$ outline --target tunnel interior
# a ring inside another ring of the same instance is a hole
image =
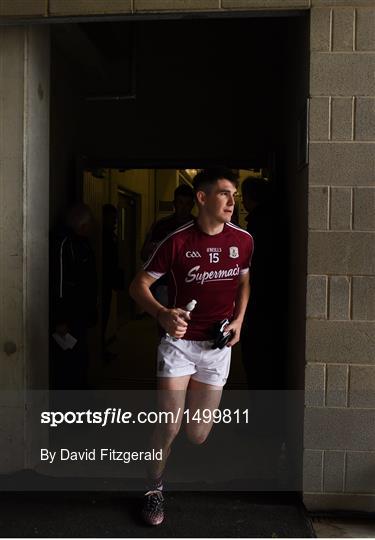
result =
[[[266,176],[272,188],[271,222],[273,254],[266,274],[271,292],[262,308],[266,322],[250,361],[262,368],[257,385],[284,388],[303,388],[307,196],[306,109],[308,90],[308,19],[303,13],[286,16],[275,16],[221,19],[156,20],[59,24],[51,27],[51,73],[50,220],[52,232],[59,227],[67,208],[73,201],[84,200],[94,206],[99,222],[103,203],[118,204],[118,192],[135,205],[132,225],[136,239],[128,249],[133,273],[140,267],[139,249],[150,226],[171,203],[174,188],[180,182],[178,171],[215,166],[228,166],[245,174]],[[124,373],[115,367],[103,366],[97,345],[89,367],[93,386],[103,383],[117,387],[142,384],[136,373]],[[127,339],[119,356],[133,356],[138,343]],[[244,375],[240,370],[234,384],[247,386]],[[142,316],[133,307],[132,324]],[[96,245],[97,258],[102,256],[98,239]]]

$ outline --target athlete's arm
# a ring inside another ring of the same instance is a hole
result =
[[[243,321],[245,314],[246,309],[250,294],[249,272],[244,274],[240,274],[238,287],[236,296],[234,313],[233,320],[225,327],[225,331],[232,331],[233,335],[231,339],[227,345],[229,347],[235,345],[240,339],[240,334]]]
[[[155,318],[168,334],[177,338],[182,338],[186,332],[188,325],[186,321],[190,316],[188,312],[178,308],[174,309],[167,309],[154,298],[150,290],[151,285],[157,280],[145,271],[141,269],[135,277],[130,286],[129,291],[132,298],[139,304],[141,308]]]

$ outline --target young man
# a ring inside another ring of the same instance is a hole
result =
[[[155,317],[166,333],[159,344],[158,353],[158,375],[159,405],[162,410],[175,412],[189,408],[191,417],[197,409],[216,409],[219,405],[223,387],[227,379],[230,365],[231,347],[239,341],[242,322],[250,293],[249,278],[249,267],[253,249],[253,241],[251,235],[231,223],[238,183],[233,171],[226,169],[210,169],[199,172],[193,181],[199,217],[179,228],[162,241],[131,284],[130,293],[143,309]],[[149,490],[146,494],[143,516],[146,521],[153,525],[161,524],[164,517],[162,476],[172,444],[179,431],[182,418],[180,414],[178,422],[158,425],[153,434],[151,447],[162,451],[163,460],[154,462],[149,472]],[[169,308],[164,307],[155,300],[150,291],[151,284],[167,272],[171,275],[169,282]],[[193,443],[200,444],[205,441],[213,424],[191,422],[186,424],[187,435]],[[213,349],[213,330],[216,324],[227,318],[231,321],[224,330],[232,334],[226,346]],[[198,302],[191,314],[184,308],[194,298]]]

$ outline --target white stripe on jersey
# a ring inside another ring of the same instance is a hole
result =
[[[161,277],[165,275],[165,273],[160,273],[149,271],[147,271],[147,274],[156,279],[160,279]]]
[[[177,233],[181,232],[193,226],[194,225],[194,221],[193,220],[180,227],[168,235],[167,234],[166,238],[159,243],[155,250],[150,257],[143,266],[143,269],[146,270],[147,266],[151,263],[155,255],[162,244],[172,236]]]
[[[242,228],[230,222],[228,222],[225,224],[234,229],[244,233],[252,238],[252,236],[249,232]]]

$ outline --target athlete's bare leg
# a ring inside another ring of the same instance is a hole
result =
[[[162,460],[153,462],[151,464],[148,471],[150,478],[155,479],[162,477],[171,448],[173,442],[180,430],[183,417],[183,412],[185,408],[189,408],[190,420],[196,411],[206,409],[212,411],[218,408],[220,404],[222,393],[222,387],[203,383],[193,380],[190,375],[172,378],[159,377],[158,381],[158,406],[160,411],[171,411],[176,419],[178,410],[180,410],[178,421],[176,423],[158,424],[154,430],[151,439],[151,448],[158,450],[162,449]],[[210,422],[199,422],[191,421],[186,424],[186,432],[190,441],[196,444],[202,444],[207,438],[212,428],[213,422],[212,414]]]
[[[199,409],[206,409],[213,410],[218,408],[222,393],[221,387],[200,383],[191,379],[190,375],[176,378],[158,378],[158,401],[159,411],[172,412],[176,421],[165,424],[161,423],[154,429],[152,440],[152,447],[158,450],[162,449],[162,460],[152,462],[148,472],[149,478],[149,488],[145,495],[142,513],[144,520],[151,525],[158,525],[163,522],[165,516],[162,477],[171,448],[172,444],[180,429],[186,402],[191,411],[192,416]],[[207,423],[199,422],[189,422],[186,426],[189,439],[198,445],[205,441],[212,427],[212,415],[211,421]]]
[[[170,452],[171,446],[180,429],[185,405],[186,394],[190,379],[191,375],[170,378],[164,377],[158,377],[158,407],[160,411],[172,412],[176,420],[179,409],[180,411],[177,423],[161,423],[155,426],[151,439],[151,447],[158,451],[162,449],[162,460],[158,461],[152,462],[148,471],[150,478],[156,479],[161,477],[165,468],[166,462]]]
[[[212,411],[218,408],[221,400],[222,392],[222,387],[221,387],[200,382],[191,379],[188,386],[186,407],[189,409],[190,415],[190,422],[186,424],[186,432],[190,441],[196,444],[201,444],[205,442],[211,430],[213,423],[212,413],[211,415],[211,421],[207,423],[201,422],[191,421],[195,412],[199,409],[201,410],[208,409]]]

